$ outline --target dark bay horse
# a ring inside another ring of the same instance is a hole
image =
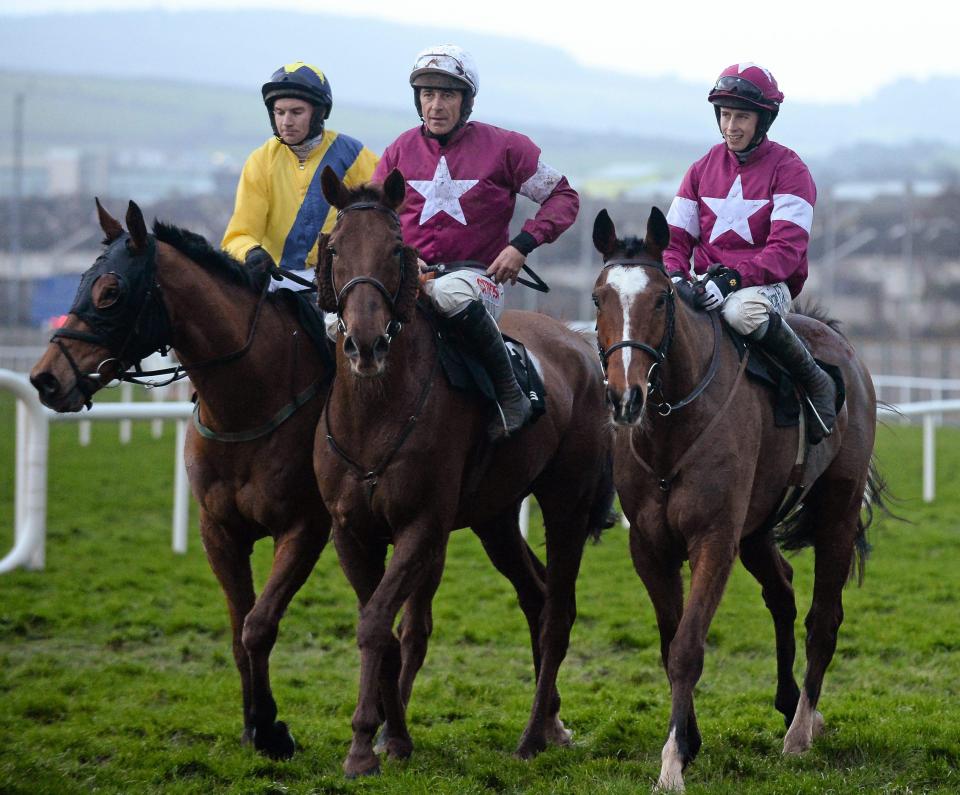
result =
[[[84,277],[73,312],[30,375],[43,403],[57,411],[79,411],[104,384],[153,351],[173,346],[197,390],[199,423],[188,426],[185,455],[193,493],[200,506],[200,529],[207,558],[226,595],[233,632],[233,653],[242,680],[244,740],[273,757],[288,757],[295,748],[284,722],[276,721],[276,706],[270,690],[268,661],[284,611],[314,566],[329,537],[330,517],[320,498],[312,463],[314,434],[332,374],[331,364],[312,344],[291,302],[266,291],[269,275],[250,271],[194,234],[159,222],[149,236],[140,209],[131,201],[126,220],[129,233],[97,204],[108,248]],[[539,616],[544,599],[543,566],[522,539],[515,515],[505,526],[492,523],[475,527],[489,557],[513,584],[527,618],[538,660]],[[254,593],[250,563],[254,541],[271,535],[275,550],[272,571],[258,599]],[[413,602],[405,607],[404,625],[410,638],[430,622],[429,603]],[[409,662],[410,680],[422,661],[422,656]]]
[[[760,584],[775,627],[778,678],[775,704],[788,726],[783,749],[785,755],[805,752],[824,725],[817,707],[824,675],[833,655],[843,614],[841,589],[857,565],[862,576],[871,503],[882,506],[883,487],[872,461],[877,405],[870,375],[847,340],[833,328],[810,317],[793,314],[789,321],[820,359],[834,364],[842,371],[847,396],[833,435],[801,457],[803,427],[774,427],[773,404],[767,388],[744,377],[744,364],[713,313],[698,312],[682,300],[662,266],[662,253],[669,241],[669,228],[660,210],[652,209],[645,238],[620,240],[605,210],[596,218],[593,237],[605,263],[594,288],[599,348],[607,370],[607,393],[615,425],[615,481],[630,528],[630,546],[634,565],[651,597],[661,637],[661,654],[671,687],[672,705],[658,788],[684,790],[682,770],[696,756],[701,744],[692,692],[702,672],[706,634],[737,556]],[[806,673],[801,691],[793,677],[795,604],[791,567],[777,548],[777,541],[787,548],[814,547],[815,575],[812,604],[806,619]],[[802,509],[780,531],[773,528],[790,485],[802,492]],[[680,565],[689,558],[692,579],[685,607]]]
[[[376,772],[380,767],[371,742],[384,710],[387,754],[400,758],[410,755],[413,746],[404,717],[414,667],[422,657],[430,627],[401,626],[399,639],[393,625],[404,600],[428,606],[440,582],[449,532],[459,527],[495,529],[514,522],[521,499],[531,491],[540,502],[546,529],[546,599],[530,631],[540,635],[533,652],[538,683],[530,717],[516,753],[531,758],[549,743],[569,741],[558,715],[557,675],[575,616],[575,583],[586,537],[601,526],[612,497],[608,423],[603,402],[602,375],[594,353],[581,337],[547,316],[528,313],[504,313],[503,330],[523,342],[541,363],[547,390],[547,414],[512,438],[493,446],[486,440],[487,406],[473,396],[452,389],[439,371],[438,330],[417,303],[418,279],[416,252],[403,244],[395,210],[405,198],[403,175],[394,170],[382,185],[349,191],[329,168],[322,175],[323,195],[340,211],[335,228],[321,244],[322,257],[317,275],[321,307],[339,314],[341,331],[337,348],[337,374],[316,436],[315,467],[320,489],[334,520],[334,539],[342,567],[355,590],[361,606],[357,635],[360,652],[360,697],[352,720],[353,740],[343,768],[349,777]],[[523,549],[518,547],[513,565],[528,566]],[[388,544],[394,552],[385,563]]]
[[[155,350],[173,347],[197,390],[198,421],[187,428],[185,457],[191,488],[199,506],[201,536],[208,561],[225,594],[232,627],[232,650],[242,683],[244,740],[270,756],[284,758],[294,753],[294,742],[285,724],[278,720],[269,680],[269,658],[284,611],[313,568],[329,537],[330,519],[318,493],[312,471],[311,444],[332,367],[311,342],[289,302],[266,292],[269,274],[251,272],[192,233],[158,222],[149,236],[140,209],[131,201],[126,218],[128,232],[97,203],[107,249],[84,276],[65,328],[57,332],[30,377],[44,404],[57,411],[79,411],[100,387]],[[269,535],[275,541],[272,569],[259,597],[255,594],[250,561],[254,542]]]

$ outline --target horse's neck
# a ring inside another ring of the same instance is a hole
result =
[[[678,303],[675,321],[674,338],[661,371],[663,388],[669,402],[675,402],[685,397],[697,387],[707,372],[711,362],[715,346],[713,325],[708,314],[693,311]]]
[[[203,418],[218,419],[220,425],[249,425],[254,418],[249,415],[262,403],[277,404],[275,392],[297,389],[317,375],[318,358],[309,339],[302,332],[296,344],[298,361],[294,362],[292,332],[297,326],[290,320],[285,321],[273,302],[261,308],[250,349],[236,358],[222,363],[205,364],[242,350],[246,344],[252,329],[260,295],[251,289],[229,282],[183,256],[158,257],[158,280],[173,330],[173,345],[180,362],[193,367],[187,371],[200,399],[207,408]]]

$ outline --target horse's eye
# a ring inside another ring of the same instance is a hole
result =
[[[665,296],[661,295],[656,299],[655,308],[659,310],[663,308],[666,304],[666,300]]]
[[[393,252],[393,256],[400,259],[403,255],[403,245],[397,245]]]
[[[333,257],[337,256],[337,252],[336,248],[332,245],[328,245],[327,248],[328,253]]]
[[[600,308],[600,305],[598,296],[595,293],[591,295],[594,306],[598,309]]]

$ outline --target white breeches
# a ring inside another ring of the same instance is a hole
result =
[[[775,312],[784,317],[791,309],[791,295],[785,283],[781,282],[776,284],[747,287],[729,294],[722,305],[722,314],[727,323],[740,334],[747,335],[757,329],[768,317],[768,313]]]
[[[286,288],[295,291],[305,290],[309,288],[284,276],[280,281],[271,278],[271,282],[268,288],[269,292],[274,292],[281,288]],[[292,270],[291,272],[312,283],[314,282],[315,272],[314,268],[299,270]]]
[[[449,317],[455,314],[471,302],[478,299],[482,301],[489,314],[498,320],[504,308],[504,285],[498,285],[481,271],[472,269],[464,269],[427,281],[422,289],[442,316]]]

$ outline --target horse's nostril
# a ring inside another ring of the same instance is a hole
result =
[[[59,382],[55,376],[48,372],[44,372],[30,378],[32,384],[38,392],[41,397],[49,397],[56,394],[59,390]]]
[[[373,352],[374,358],[378,361],[380,361],[386,357],[389,351],[390,339],[384,335],[380,335],[375,341],[373,347]]]
[[[357,358],[359,355],[359,350],[355,340],[352,335],[350,335],[345,337],[344,342],[344,353],[348,358],[353,359]]]

